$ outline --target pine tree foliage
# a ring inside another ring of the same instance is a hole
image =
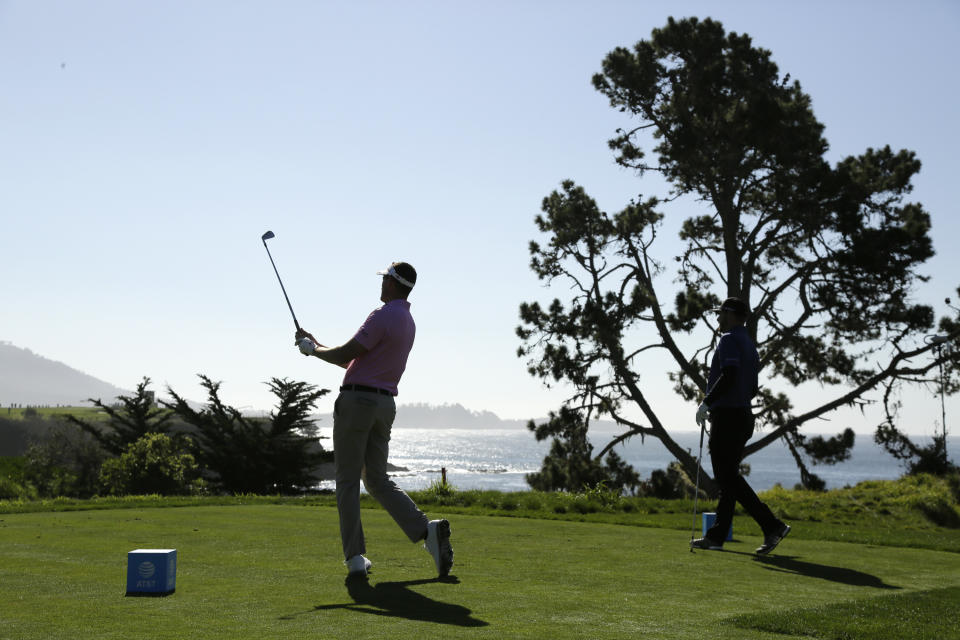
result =
[[[710,353],[715,345],[715,320],[707,311],[729,295],[745,300],[753,311],[746,326],[761,354],[761,393],[756,410],[762,435],[747,447],[748,455],[782,438],[794,453],[806,486],[823,486],[805,461],[838,462],[853,445],[852,431],[828,439],[806,439],[799,428],[844,406],[861,406],[929,374],[943,363],[949,379],[957,380],[957,361],[921,339],[935,327],[935,309],[912,299],[917,284],[926,280],[920,268],[933,253],[928,212],[908,198],[921,163],[911,151],[879,146],[829,164],[823,126],[814,116],[811,99],[789,75],[782,76],[769,51],[754,46],[749,36],[726,32],[719,22],[692,18],[670,21],[632,49],[618,48],[607,55],[592,85],[636,126],[616,131],[609,143],[618,164],[643,178],[653,172],[668,182],[670,193],[638,197],[613,215],[602,210],[584,188],[569,180],[544,199],[536,224],[544,238],[530,243],[531,268],[540,279],[570,294],[547,305],[531,302],[520,305],[520,356],[528,358],[529,372],[548,384],[563,381],[575,390],[566,404],[586,416],[608,416],[624,427],[623,437],[636,435],[657,437],[693,478],[697,458],[677,444],[643,378],[662,368],[662,355],[669,357],[674,390],[694,407],[704,393]],[[658,256],[656,241],[666,215],[688,215],[680,227],[680,255]],[[815,406],[795,407],[789,390],[804,383],[824,387]],[[951,344],[958,343],[957,315],[939,321]],[[714,488],[708,474],[701,471],[705,488]],[[674,260],[669,274],[663,259]]]
[[[170,429],[170,421],[174,415],[168,410],[157,405],[148,389],[151,382],[150,378],[145,376],[137,386],[136,391],[131,396],[119,395],[115,404],[105,404],[99,399],[89,399],[94,405],[108,415],[107,424],[92,423],[72,415],[65,415],[66,419],[94,437],[107,452],[114,456],[122,455],[130,445],[149,433],[167,433]]]
[[[325,451],[320,444],[316,426],[310,416],[315,411],[317,400],[330,391],[302,382],[274,378],[267,384],[278,400],[275,409],[266,419],[245,416],[237,409],[223,403],[219,397],[220,383],[200,374],[201,384],[207,391],[207,404],[197,411],[183,398],[168,388],[174,402],[167,404],[183,421],[195,428],[198,462],[212,485],[219,490],[231,493],[286,494],[301,492],[317,483],[315,473],[319,464],[332,459],[332,453]]]
[[[588,423],[579,412],[563,406],[559,411],[551,414],[549,420],[539,426],[531,421],[528,426],[539,442],[552,436],[551,450],[544,460],[541,471],[526,475],[527,483],[534,489],[540,491],[578,491],[594,489],[599,486],[622,493],[635,494],[641,485],[640,476],[614,451],[607,452],[605,461],[593,456],[593,447],[587,438]]]

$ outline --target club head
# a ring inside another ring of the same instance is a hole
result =
[[[275,234],[271,231],[267,230],[262,236],[262,240],[264,241],[275,237]]]

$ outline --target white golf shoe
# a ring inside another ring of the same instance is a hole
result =
[[[372,562],[363,555],[356,555],[347,560],[346,563],[349,575],[365,576],[372,566]]]
[[[449,522],[445,519],[429,521],[427,531],[427,535],[424,547],[433,557],[439,577],[444,577],[448,575],[453,564],[453,552],[449,540],[451,531]]]

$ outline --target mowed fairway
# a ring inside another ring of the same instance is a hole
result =
[[[450,580],[437,581],[429,554],[406,540],[384,511],[364,511],[369,557],[375,562],[368,582],[345,583],[335,508],[262,505],[255,506],[142,509],[0,515],[0,639],[90,638],[383,638],[392,640],[447,637],[480,638],[795,638],[730,625],[733,616],[813,607],[960,585],[960,554],[914,549],[858,545],[788,538],[768,560],[754,558],[755,537],[728,544],[727,552],[688,552],[689,532],[612,525],[475,516],[451,516],[456,563]],[[178,548],[177,593],[163,598],[125,598],[126,552],[138,548]]]

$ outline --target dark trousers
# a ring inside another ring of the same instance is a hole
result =
[[[710,540],[720,543],[724,541],[732,523],[735,505],[738,501],[747,512],[759,525],[765,536],[776,532],[783,524],[759,498],[740,473],[739,468],[742,461],[744,447],[752,436],[754,428],[754,421],[750,408],[716,408],[710,414],[711,428],[709,442],[709,448],[715,480],[719,486],[720,494],[714,525],[705,534]]]

